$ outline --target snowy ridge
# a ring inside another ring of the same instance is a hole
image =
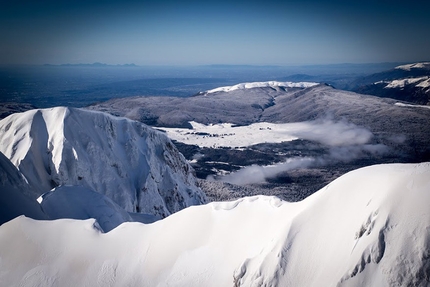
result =
[[[430,69],[430,62],[420,62],[422,63],[417,63],[402,65],[395,67],[395,69],[400,69],[404,70],[409,71],[412,69]]]
[[[423,108],[430,109],[430,106],[426,105],[422,105],[408,104],[398,102],[394,104],[397,106],[404,107],[420,108]]]
[[[220,92],[228,92],[241,89],[264,88],[264,87],[275,88],[280,88],[278,87],[287,88],[306,88],[318,85],[320,83],[310,82],[284,82],[272,81],[269,81],[265,82],[259,82],[241,83],[236,85],[230,86],[221,87],[206,91],[204,94],[208,94]]]
[[[38,221],[21,217],[0,226],[0,282],[6,286],[50,286],[54,284],[60,286],[420,286],[428,285],[430,211],[428,207],[430,200],[430,163],[378,165],[360,169],[346,174],[301,202],[293,203],[283,202],[276,198],[260,196],[241,199],[233,202],[217,203],[187,208],[153,224],[125,223],[104,235],[94,228],[94,220],[79,221],[75,220]]]
[[[422,89],[429,88],[430,86],[430,77],[426,76],[425,77],[413,78],[409,78],[397,80],[380,82],[376,82],[375,84],[384,83],[388,84],[384,87],[386,88],[403,88],[408,85],[414,85],[417,87],[424,88]]]
[[[185,207],[205,202],[205,197],[195,184],[195,179],[191,173],[191,168],[165,135],[142,124],[123,118],[114,117],[104,113],[72,108],[58,107],[57,108],[34,110],[12,115],[0,121],[0,149],[22,173],[34,190],[34,199],[55,187],[62,185],[76,185],[83,186],[103,194],[129,212],[139,212],[164,217]]]

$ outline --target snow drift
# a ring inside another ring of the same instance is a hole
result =
[[[430,163],[381,165],[364,168],[346,174],[301,202],[293,203],[283,202],[276,198],[260,196],[241,199],[233,202],[217,203],[187,208],[153,224],[125,223],[104,235],[94,228],[94,220],[79,221],[75,220],[36,221],[25,217],[20,217],[0,226],[0,282],[6,286],[369,286],[428,286],[430,278],[430,209]]]
[[[123,118],[114,117],[104,113],[71,108],[58,107],[49,109],[32,110],[22,113],[14,114],[0,121],[0,151],[4,153],[25,177],[34,190],[33,199],[55,187],[62,185],[79,185],[104,194],[127,211],[145,213],[163,217],[191,205],[205,203],[205,198],[202,192],[196,187],[191,168],[165,135],[142,124]]]

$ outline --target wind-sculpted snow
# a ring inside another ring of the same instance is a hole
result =
[[[125,223],[105,234],[94,228],[94,220],[73,220],[37,221],[21,217],[0,226],[0,282],[5,286],[368,286],[428,286],[430,278],[429,234],[430,216],[430,163],[382,165],[367,167],[346,174],[301,202],[287,203],[273,197],[260,196],[245,198],[233,202],[215,203],[187,208],[153,224]]]
[[[24,113],[14,114],[0,121],[0,149],[22,173],[34,190],[34,198],[60,185],[80,185],[105,195],[129,212],[140,212],[163,217],[191,205],[205,202],[204,194],[195,186],[195,180],[191,168],[165,135],[137,122],[122,118],[117,118],[104,113],[71,108],[58,108],[28,111]]]

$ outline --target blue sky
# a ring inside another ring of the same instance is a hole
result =
[[[429,1],[314,1],[193,1],[189,0],[179,1],[129,1],[78,0],[72,1],[42,1],[17,0],[0,3],[0,64],[37,64],[86,63],[101,62],[111,64],[134,63],[140,65],[195,65],[218,64],[283,65],[389,62],[410,62],[430,60],[430,32]]]

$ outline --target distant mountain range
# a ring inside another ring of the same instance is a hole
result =
[[[385,97],[425,105],[430,105],[430,62],[424,62],[422,63],[418,63],[398,66],[393,69],[359,78],[350,83],[350,89],[356,92],[364,94],[369,94],[381,97]]]
[[[50,64],[44,64],[44,66],[54,66],[73,67],[139,67],[133,63],[129,64],[121,64],[113,65],[97,62],[94,63],[85,63],[71,64],[69,63],[56,65]]]

